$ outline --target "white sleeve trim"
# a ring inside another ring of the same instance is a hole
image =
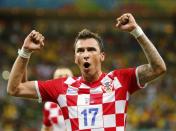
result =
[[[35,88],[37,92],[38,98],[38,102],[41,103],[42,102],[42,98],[40,93],[38,85],[38,81],[35,81]]]
[[[140,88],[145,88],[146,87],[148,83],[146,83],[143,85],[141,85],[139,81],[138,70],[138,66],[135,71],[136,76],[137,84]]]

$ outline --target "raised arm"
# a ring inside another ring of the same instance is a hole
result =
[[[13,96],[29,98],[37,98],[37,92],[35,88],[35,84],[34,81],[26,81],[26,76],[24,76],[26,73],[27,66],[31,53],[35,51],[40,50],[44,45],[43,41],[44,39],[44,38],[40,33],[33,30],[26,38],[24,41],[24,43],[22,49],[18,51],[18,55],[19,54],[11,70],[7,87],[7,93]]]
[[[121,30],[129,32],[135,37],[142,48],[148,61],[148,64],[140,65],[142,66],[137,67],[137,73],[139,80],[140,84],[144,85],[146,83],[160,76],[161,75],[165,72],[166,72],[166,66],[162,58],[155,47],[145,34],[143,32],[141,28],[139,27],[131,13],[127,13],[121,16],[122,17],[117,18],[117,22],[116,27]]]

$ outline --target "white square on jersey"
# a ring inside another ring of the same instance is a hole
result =
[[[104,122],[104,127],[116,127],[116,119],[115,114],[111,114],[113,115],[105,115],[103,116]]]
[[[70,95],[77,95],[78,93],[78,88],[72,87],[73,86],[68,86],[67,91],[67,93],[65,94]]]
[[[66,119],[65,121],[67,130],[70,131],[72,130],[71,125],[70,119]]]
[[[122,127],[116,127],[116,131],[125,131],[124,126],[120,126]]]
[[[86,129],[101,128],[103,127],[102,109],[102,105],[100,104],[101,105],[96,105],[82,106],[78,106],[78,117],[79,125],[79,129]]]
[[[99,128],[97,129],[91,129],[91,131],[105,131],[104,128]]]
[[[90,94],[92,94],[103,93],[103,91],[101,87],[101,86],[96,87],[98,88],[91,88],[90,90]]]
[[[121,87],[123,86],[121,84],[117,77],[114,77],[114,81],[113,82],[115,90],[116,89],[120,88]]]
[[[50,108],[50,112],[49,117],[52,118],[50,117],[55,117],[59,115],[59,112],[57,108]]]
[[[105,87],[105,83],[108,83],[106,82],[111,83],[112,81],[112,79],[107,76],[105,76],[101,81],[101,82]]]
[[[90,95],[88,94],[80,94],[79,96],[78,94],[78,99],[77,103],[78,107],[80,105],[89,105],[90,103]]]
[[[116,113],[125,113],[126,100],[119,100],[115,102],[116,109]]]
[[[111,92],[105,93],[103,93],[103,103],[114,102],[115,100],[115,91]]]
[[[66,81],[64,81],[65,84],[70,85],[76,81],[71,77],[68,77]]]
[[[60,107],[64,107],[67,106],[66,95],[59,95],[58,99],[57,100],[59,104]]]
[[[78,88],[83,89],[90,89],[90,86],[85,85],[87,84],[81,83],[80,87]]]
[[[69,114],[69,118],[77,118],[78,117],[77,114],[77,106],[69,106],[68,109]]]

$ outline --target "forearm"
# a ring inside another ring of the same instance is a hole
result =
[[[162,58],[157,50],[150,40],[149,40],[145,34],[141,35],[141,36],[137,38],[137,40],[142,48],[148,61],[150,65],[153,69],[163,68],[167,68],[165,66],[165,64]]]
[[[10,73],[8,84],[7,88],[7,92],[12,95],[16,92],[17,92],[18,89],[16,88],[19,86],[23,79],[23,77],[25,73],[27,67],[28,61],[28,59],[20,57],[21,56],[18,56],[14,64]]]
[[[137,38],[138,43],[139,43],[143,50],[148,61],[148,64],[142,65],[141,65],[139,69],[140,69],[140,75],[139,73],[140,77],[140,81],[141,83],[145,83],[156,78],[156,77],[160,75],[164,72],[166,71],[166,66],[164,62],[164,61],[155,47],[145,34],[143,34]]]
[[[26,68],[23,75],[22,82],[24,82],[28,81],[27,72],[27,66]]]

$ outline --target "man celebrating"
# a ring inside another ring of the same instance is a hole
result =
[[[21,97],[40,99],[38,101],[52,101],[59,104],[63,113],[67,129],[68,130],[95,131],[105,131],[109,130],[116,131],[124,131],[125,129],[127,112],[127,108],[129,97],[132,94],[136,91],[144,87],[146,83],[158,77],[166,71],[165,63],[154,46],[141,29],[136,22],[133,16],[129,12],[117,18],[116,28],[122,31],[128,32],[134,36],[142,48],[147,58],[148,63],[137,67],[136,68],[118,69],[108,73],[103,73],[101,67],[103,60],[104,62],[105,57],[103,49],[103,44],[101,38],[96,34],[85,29],[80,32],[75,40],[75,62],[78,66],[82,75],[79,77],[60,78],[46,81],[31,81],[22,83],[21,80],[29,59],[32,52],[39,50],[44,46],[44,38],[39,32],[33,31],[26,37],[22,49],[17,53],[19,54],[12,68],[8,83],[7,92],[11,95]]]

